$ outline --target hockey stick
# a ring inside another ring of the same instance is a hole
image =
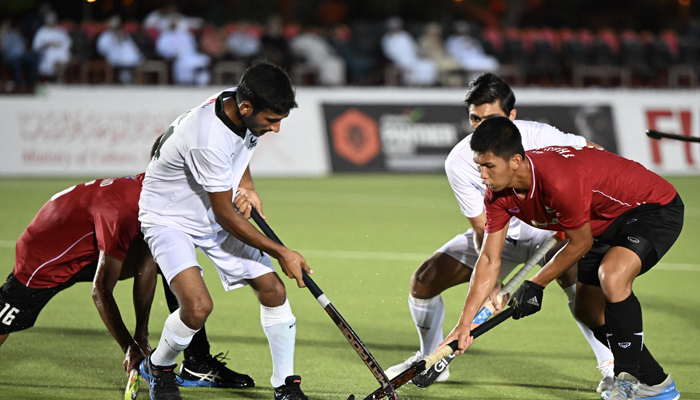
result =
[[[667,133],[654,130],[646,130],[646,134],[649,138],[660,140],[658,139],[665,138],[688,142],[700,142],[700,137],[689,136],[674,134]]]
[[[366,347],[358,336],[333,305],[324,293],[302,268],[303,280],[306,286],[319,303],[326,311],[353,348],[373,374],[382,387],[382,397],[388,395],[395,400],[399,399],[392,384],[379,364]],[[251,217],[266,236],[275,242],[283,246],[284,245],[267,223],[260,215],[255,208],[251,208]],[[350,395],[349,400],[353,400],[355,395]]]
[[[456,351],[458,344],[456,340],[439,348],[432,354],[417,362],[390,381],[394,388],[398,388],[408,382],[416,376],[429,368],[442,359],[451,355]],[[509,307],[499,314],[472,330],[470,335],[476,338],[482,335],[512,316],[514,311],[513,307]],[[385,395],[383,388],[379,388],[363,399],[366,400],[374,400],[383,398]]]
[[[557,242],[556,236],[553,236],[544,243],[540,247],[533,256],[531,256],[515,275],[509,280],[499,293],[496,301],[501,302],[503,297],[512,293],[515,288],[520,285],[521,282],[530,271],[546,254]],[[472,322],[472,326],[482,324],[492,315],[495,310],[495,308],[491,302],[487,301],[486,305],[481,309]]]

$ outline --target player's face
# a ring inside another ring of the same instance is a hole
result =
[[[281,120],[285,118],[289,115],[289,112],[282,114],[277,114],[269,110],[265,110],[255,114],[250,113],[246,115],[242,115],[243,124],[257,137],[261,136],[268,132],[272,131],[276,133],[280,131]]]
[[[500,157],[495,156],[491,151],[483,153],[474,152],[474,162],[479,166],[480,176],[482,180],[482,183],[495,192],[498,192],[504,190],[510,182],[514,172],[510,165],[510,163]]]
[[[500,107],[500,103],[498,100],[491,103],[482,104],[477,106],[470,105],[468,109],[470,125],[471,125],[472,129],[476,129],[483,120],[488,117],[494,115],[507,117],[512,120],[515,118],[515,110],[512,110],[511,115],[507,115]]]

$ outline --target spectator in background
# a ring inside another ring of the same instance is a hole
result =
[[[45,24],[39,29],[34,37],[32,49],[40,54],[40,60],[38,68],[39,75],[53,79],[63,80],[63,73],[70,58],[71,39],[67,31],[63,28],[57,25],[57,15],[53,12],[48,12],[45,17]]]
[[[442,37],[442,29],[439,23],[432,22],[425,25],[423,34],[419,39],[419,54],[424,57],[433,61],[439,70],[441,84],[445,86],[458,86],[462,84],[462,80],[459,74],[454,73],[461,70],[461,68],[455,59],[446,54]]]
[[[214,61],[218,61],[224,59],[227,55],[227,48],[223,31],[212,24],[205,24],[201,31],[199,39],[199,46],[203,53],[209,56]]]
[[[273,15],[268,20],[266,24],[265,34],[261,38],[261,58],[264,58],[288,71],[292,63],[291,53],[284,35],[284,29],[283,20],[281,15]]]
[[[346,65],[344,60],[337,54],[335,50],[325,38],[321,35],[319,27],[307,26],[304,31],[294,37],[290,43],[290,48],[294,54],[315,68],[318,72],[318,79],[320,84],[324,86],[333,86],[344,85],[346,82]]]
[[[143,22],[143,29],[155,29],[160,32],[167,30],[170,26],[170,22],[174,19],[177,20],[188,29],[198,30],[203,26],[203,19],[198,17],[188,17],[182,14],[176,4],[171,3],[159,9],[154,10],[147,15]]]
[[[456,59],[464,70],[469,72],[468,80],[470,81],[474,79],[483,72],[496,72],[499,67],[499,61],[494,57],[486,54],[480,42],[470,35],[471,26],[465,21],[457,21],[455,24],[455,33],[448,38],[446,42],[446,49],[448,54]]]
[[[17,28],[13,25],[11,19],[4,20],[0,28],[0,39],[3,58],[4,58],[12,75],[14,87],[11,90],[18,92],[33,92],[36,83],[39,58],[38,54],[27,50],[25,39]],[[26,71],[27,77],[27,85],[23,87],[23,76]]]
[[[339,24],[334,28],[331,43],[336,51],[345,61],[349,75],[350,83],[355,84],[362,83],[366,78],[367,73],[373,66],[375,62],[371,58],[358,53],[353,45],[352,38],[352,33],[349,27],[343,24]]]
[[[437,82],[438,74],[437,66],[433,61],[419,57],[418,51],[418,47],[414,39],[408,32],[403,29],[403,22],[401,18],[397,17],[388,18],[387,25],[388,30],[381,39],[381,45],[384,55],[401,70],[403,77],[403,82],[408,85],[414,85],[429,86],[433,85]]]
[[[245,21],[241,21],[237,26],[226,38],[226,45],[228,50],[235,59],[240,60],[244,60],[248,63],[252,62],[259,54],[261,50],[261,41],[251,24]]]
[[[121,83],[130,83],[133,79],[133,70],[143,62],[143,56],[129,34],[123,30],[120,16],[112,16],[107,23],[107,29],[98,36],[97,43],[97,50],[106,60],[109,65],[117,70],[118,78]]]
[[[156,43],[156,50],[157,54],[165,59],[173,62],[173,81],[177,84],[190,85],[194,84],[202,86],[207,85],[210,81],[210,75],[208,68],[211,61],[210,57],[198,51],[197,47],[197,43],[194,36],[189,30],[187,23],[181,23],[181,19],[173,16],[167,29],[161,32]]]

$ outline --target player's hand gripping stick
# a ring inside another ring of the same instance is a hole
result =
[[[413,379],[417,375],[421,373],[429,368],[440,360],[453,354],[458,347],[457,339],[440,347],[432,354],[413,364],[407,369],[390,381],[392,386],[396,389]],[[500,313],[471,331],[471,336],[476,338],[482,335],[509,318],[513,315],[514,309],[511,306]],[[374,400],[384,398],[385,396],[383,389],[379,388],[363,399],[366,400]]]
[[[336,309],[327,297],[306,272],[302,268],[303,280],[306,286],[319,303],[326,311],[353,348],[373,374],[382,387],[382,397],[387,396],[391,399],[398,400],[399,398],[384,371],[363,343],[359,337]],[[282,242],[272,230],[267,223],[260,215],[255,208],[251,208],[251,217],[266,236],[275,242],[284,246]],[[349,400],[354,399],[354,395],[350,395]]]

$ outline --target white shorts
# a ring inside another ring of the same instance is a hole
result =
[[[275,272],[271,259],[267,254],[242,242],[225,231],[203,237],[193,237],[174,228],[158,226],[154,227],[141,227],[142,231],[156,262],[169,284],[174,276],[186,269],[195,266],[202,268],[197,261],[195,250],[197,246],[214,263],[226,291],[232,290],[248,285],[247,281],[268,273]]]
[[[516,267],[524,263],[536,252],[538,248],[552,236],[554,232],[537,229],[525,224],[521,224],[520,238],[517,240],[507,239],[504,245],[504,249],[501,258],[501,266],[499,276],[499,280],[503,281]],[[474,247],[473,240],[473,230],[469,229],[466,233],[457,235],[435,252],[449,255],[468,267],[473,268],[477,261],[479,255]]]

